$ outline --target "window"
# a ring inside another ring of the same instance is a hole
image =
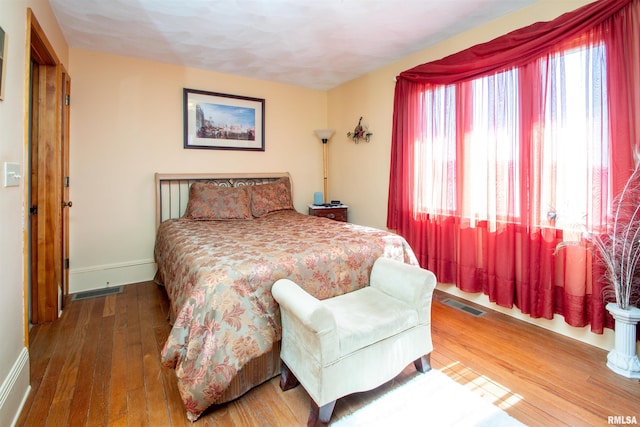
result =
[[[609,141],[606,83],[605,47],[601,44],[593,47],[581,47],[557,54],[542,62],[543,87],[547,88],[544,120],[542,126],[541,150],[542,155],[541,198],[544,206],[548,207],[547,212],[542,211],[538,219],[542,225],[554,225],[559,228],[572,229],[577,225],[586,226],[591,232],[600,222],[600,217],[594,218],[590,212],[600,212],[591,208],[593,203],[603,202],[591,190],[610,183],[600,181],[608,176]]]
[[[560,252],[555,249],[564,240],[579,240],[584,230],[599,233],[607,224],[612,196],[623,190],[640,154],[640,0],[603,0],[591,3],[548,22],[538,22],[435,61],[424,63],[398,74],[395,89],[387,216],[387,226],[407,239],[421,266],[433,271],[440,282],[453,283],[464,292],[484,292],[492,302],[509,309],[516,305],[523,314],[550,319],[557,313],[563,314],[565,322],[576,327],[591,324],[591,330],[598,333],[613,324],[605,314],[602,273],[590,251],[577,245]]]
[[[599,224],[601,218],[592,218],[590,205],[601,202],[593,193],[592,189],[607,186],[609,149],[605,54],[604,44],[574,48],[546,56],[535,62],[533,72],[516,68],[456,85],[429,87],[423,94],[424,115],[419,141],[415,146],[415,172],[416,209],[423,214],[457,214],[474,224],[485,220],[492,224],[501,221],[520,221],[521,214],[530,215],[530,222],[539,226],[564,228],[568,229]],[[522,197],[532,200],[533,211],[521,212]],[[529,166],[522,169],[522,162],[527,162]]]

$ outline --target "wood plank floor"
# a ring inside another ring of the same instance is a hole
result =
[[[19,419],[17,426],[189,426],[306,426],[310,398],[301,386],[282,394],[278,386],[278,376],[231,403],[212,408],[193,424],[185,418],[173,371],[161,366],[159,354],[170,329],[166,319],[168,304],[164,289],[150,282],[125,286],[122,293],[68,303],[61,318],[55,322],[33,327],[30,333],[31,377],[32,390]],[[462,384],[473,383],[476,392],[491,400],[514,417],[530,426],[610,426],[608,416],[635,416],[640,424],[640,383],[613,373],[605,366],[606,352],[495,312],[476,317],[443,304],[442,300],[451,297],[436,290],[432,315],[434,350],[431,364]],[[340,399],[335,408],[333,420],[353,410],[391,386],[387,384],[377,390]],[[402,372],[397,382],[416,374],[411,364]]]

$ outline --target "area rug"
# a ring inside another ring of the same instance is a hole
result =
[[[400,384],[378,398],[371,401],[361,408],[334,421],[329,425],[339,427],[368,426],[461,426],[515,427],[524,425],[487,400],[435,369],[423,374],[418,374],[403,384]]]

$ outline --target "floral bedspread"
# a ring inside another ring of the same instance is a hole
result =
[[[302,214],[289,209],[250,220],[204,221],[176,219],[163,222],[159,227],[155,248],[155,256],[160,275],[170,299],[170,316],[173,326],[162,353],[163,364],[174,369],[188,418],[193,421],[222,394],[235,375],[248,361],[269,351],[281,337],[279,309],[270,292],[272,284],[280,278],[289,278],[320,300],[358,289],[367,285],[374,260],[382,256],[417,265],[415,254],[402,237],[386,231]]]

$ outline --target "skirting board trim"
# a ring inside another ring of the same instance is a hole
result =
[[[19,416],[29,394],[31,389],[29,382],[29,354],[26,346],[21,352],[5,380],[0,387],[0,425],[7,425],[14,426],[17,422]]]
[[[151,259],[104,265],[85,268],[71,269],[69,273],[69,293],[76,293],[83,292],[152,280],[156,271],[156,263]]]
[[[137,260],[126,262],[107,264],[89,267],[72,269],[70,270],[70,274],[80,274],[98,271],[113,269],[118,269],[126,267],[132,267],[142,265],[151,264],[155,263],[153,259],[144,259],[140,260]]]
[[[445,283],[438,283],[437,289],[451,295],[512,317],[517,319],[543,328],[551,331],[605,350],[609,350],[613,348],[614,338],[614,331],[605,328],[602,335],[595,334],[590,331],[589,326],[581,328],[570,326],[564,322],[563,316],[555,314],[553,320],[541,319],[535,319],[522,313],[517,309],[507,309],[489,301],[488,296],[482,293],[467,293],[462,291],[453,284]],[[638,350],[640,353],[640,342],[637,342]]]

